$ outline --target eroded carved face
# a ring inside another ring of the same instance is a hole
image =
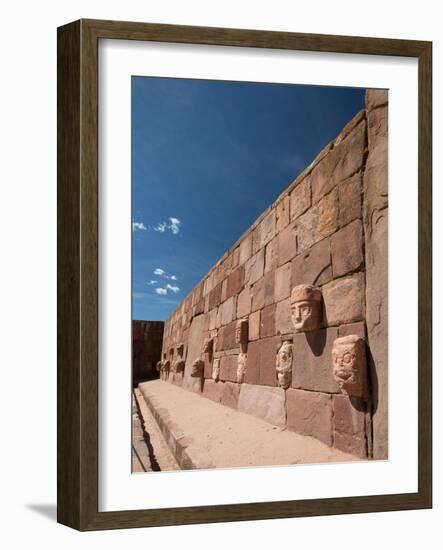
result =
[[[291,296],[291,317],[294,328],[297,332],[315,330],[321,327],[322,315],[321,291],[315,287],[308,285],[299,285],[293,289]]]
[[[191,368],[190,376],[193,377],[200,377],[200,379],[203,375],[204,363],[201,359],[197,359],[192,363]]]
[[[238,355],[237,372],[237,382],[239,383],[243,383],[246,371],[246,364],[247,354],[245,353],[241,353]]]
[[[213,380],[217,382],[219,380],[220,374],[220,359],[216,358],[213,363],[212,378]]]
[[[235,339],[236,343],[242,345],[246,345],[248,342],[248,320],[246,319],[242,319],[238,321],[237,322],[236,326]]]
[[[276,364],[277,375],[279,386],[285,389],[289,387],[291,383],[292,373],[292,366],[293,356],[292,343],[289,341],[284,341],[277,353]]]
[[[332,352],[333,369],[334,377],[342,392],[355,396],[362,397],[366,396],[367,386],[366,361],[365,342],[362,338],[356,335],[350,335],[345,337],[337,338],[334,342]]]

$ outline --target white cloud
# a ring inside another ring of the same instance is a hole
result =
[[[153,228],[155,232],[156,231],[162,233],[164,233],[167,227],[167,223],[165,222],[160,222]]]
[[[147,281],[146,284],[149,285],[153,285],[158,283],[158,281],[156,280],[149,280],[151,281]]]
[[[156,287],[155,292],[160,295],[165,295],[167,294],[167,290],[164,288],[157,288]]]
[[[132,231],[134,232],[140,230],[147,230],[147,228],[144,224],[143,222],[132,222]]]
[[[172,275],[168,278],[175,281],[177,280],[177,277],[174,275]]]
[[[178,234],[180,230],[181,221],[179,219],[172,217],[168,219],[170,223],[168,227],[170,227],[169,228],[173,234]]]
[[[164,270],[160,268],[157,268],[152,272],[156,275],[164,275],[165,273],[165,271]]]
[[[180,290],[181,289],[177,286],[175,286],[168,284],[167,283],[166,288],[170,290],[174,293],[178,293]]]

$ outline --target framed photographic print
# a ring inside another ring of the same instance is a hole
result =
[[[431,42],[88,20],[81,20],[58,28],[58,521],[76,529],[88,530],[428,508],[432,506],[431,391]]]

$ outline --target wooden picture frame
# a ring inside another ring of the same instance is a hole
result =
[[[432,380],[431,367],[432,345],[432,220],[431,216],[432,196],[432,119],[431,94],[432,46],[431,42],[338,36],[94,20],[80,20],[58,28],[58,480],[58,522],[80,530],[90,530],[233,521],[429,508],[432,504]],[[419,110],[418,177],[419,254],[418,433],[418,492],[412,493],[287,501],[106,512],[98,512],[98,208],[98,39],[116,39],[277,49],[411,57],[418,59]]]

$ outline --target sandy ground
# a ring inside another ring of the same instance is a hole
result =
[[[204,462],[218,468],[250,466],[279,465],[341,461],[356,461],[361,459],[329,447],[316,439],[273,426],[257,418],[219,404],[169,383],[157,380],[144,383],[139,386],[145,396],[157,410],[162,409],[185,436],[188,441],[187,451],[195,457],[204,457]]]

